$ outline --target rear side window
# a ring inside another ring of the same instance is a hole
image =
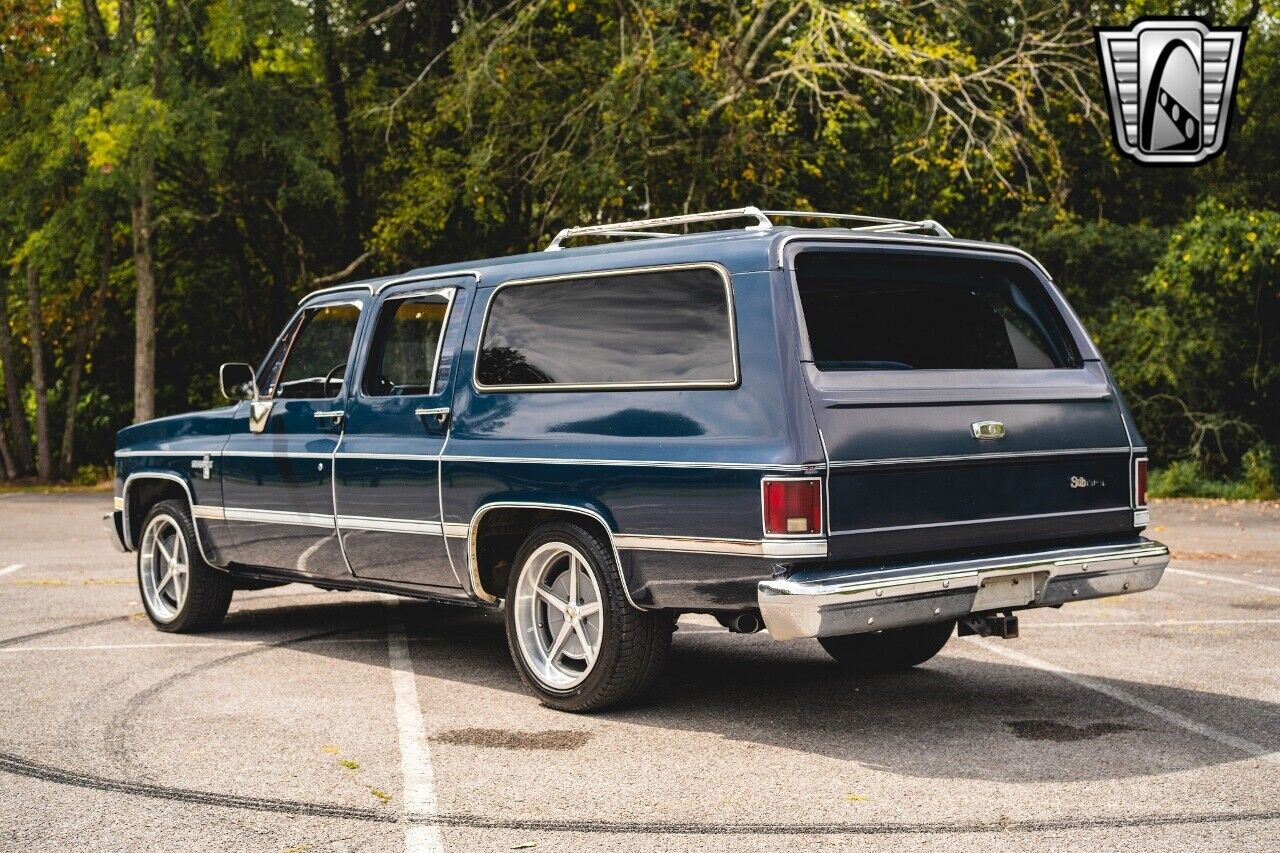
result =
[[[482,388],[522,389],[636,387],[725,387],[738,382],[731,298],[727,278],[716,268],[697,267],[587,276],[499,287],[491,299],[476,370],[477,385]]]
[[[802,253],[796,256],[796,279],[815,366],[824,371],[938,369],[1046,369],[1078,366],[1080,360],[1060,317],[1040,282],[1023,266],[1013,262],[957,257],[947,258],[900,254],[832,251]]]

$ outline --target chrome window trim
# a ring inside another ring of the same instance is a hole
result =
[[[387,289],[394,286],[422,281],[440,280],[457,277],[473,277],[477,285],[482,281],[482,275],[480,271],[468,269],[448,272],[441,272],[416,275],[412,274],[399,277],[382,283],[372,290],[373,295],[377,296],[382,294]],[[398,294],[392,298],[399,298]]]
[[[1052,283],[1052,276],[1039,260],[1025,251],[1012,246],[953,238],[930,237],[880,237],[866,234],[848,235],[837,233],[824,233],[815,231],[811,233],[795,233],[782,237],[778,242],[776,268],[780,270],[786,269],[786,248],[789,243],[800,241],[858,243],[869,243],[885,245],[911,245],[947,249],[958,249],[1014,255],[1030,262]]]
[[[372,284],[352,283],[348,283],[325,288],[314,291],[304,296],[298,301],[297,305],[300,306],[312,299],[331,294],[338,293],[348,290],[365,290],[371,295],[375,295],[375,290]]]
[[[810,476],[800,477],[765,475],[760,482],[760,509],[762,528],[762,533],[766,540],[775,541],[791,541],[799,538],[823,536],[827,526],[826,507],[822,506],[825,488],[825,480],[820,476]],[[765,483],[773,481],[819,481],[820,509],[822,513],[820,529],[814,532],[792,533],[784,533],[776,534],[768,532],[764,495]],[[822,556],[825,556],[825,543]]]
[[[624,573],[618,548],[614,540],[615,536],[614,532],[603,516],[593,510],[571,505],[540,502],[515,501],[511,502],[500,501],[485,504],[475,511],[468,526],[468,568],[473,596],[492,604],[497,603],[500,599],[484,590],[480,582],[477,553],[477,534],[479,530],[479,523],[485,514],[495,509],[504,508],[529,509],[547,509],[570,512],[590,517],[599,522],[609,539],[609,544],[613,554],[620,583],[628,603],[637,610],[645,610],[632,599]]]
[[[190,485],[182,476],[170,472],[145,471],[133,473],[127,476],[122,488],[122,528],[126,548],[131,551],[136,549],[129,523],[129,506],[130,486],[136,481],[144,479],[158,479],[176,482],[181,485],[188,499],[189,511],[193,519],[203,517],[197,515],[196,507]],[[200,533],[199,526],[193,523],[198,548],[203,559],[211,565],[220,565],[209,558]]]
[[[1094,514],[1126,512],[1133,511],[1128,505],[1104,508],[1061,512],[972,519],[921,524],[866,528],[855,528],[832,531],[830,535],[855,535],[884,532],[925,529],[966,525],[983,524],[1049,518],[1060,518]]]
[[[389,303],[425,296],[436,295],[444,296],[446,303],[446,309],[441,325],[429,382],[427,386],[430,391],[426,394],[400,395],[408,397],[437,396],[436,387],[444,341],[452,315],[457,288],[453,286],[441,286],[388,295],[377,308],[377,315],[373,319],[373,334],[376,338],[379,323]],[[391,399],[398,395],[374,395],[365,393],[363,377],[371,367],[369,356],[372,352],[374,340],[370,340],[369,345],[365,347],[361,381],[357,383],[354,396],[358,399]]]
[[[1104,448],[1082,448],[1055,450],[996,452],[981,452],[951,455],[839,461],[829,462],[828,466],[832,469],[959,462],[979,462],[987,460],[999,460],[1077,455],[1101,455],[1129,453],[1129,447],[1108,447]]]
[[[510,393],[600,390],[727,389],[738,387],[741,381],[741,372],[736,322],[736,313],[730,273],[722,264],[707,261],[600,270],[509,280],[497,285],[492,291],[487,301],[472,360],[472,385],[477,393]],[[721,277],[725,292],[729,326],[733,372],[733,381],[695,381],[691,382],[669,381],[606,383],[566,383],[492,386],[483,384],[478,380],[478,368],[493,308],[498,294],[507,287],[535,285],[579,279],[601,278],[709,268]]]

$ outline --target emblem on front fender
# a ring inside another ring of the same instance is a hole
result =
[[[1003,423],[998,421],[980,421],[971,424],[972,435],[975,439],[984,440],[1000,439],[1004,437],[1005,433],[1005,427]]]

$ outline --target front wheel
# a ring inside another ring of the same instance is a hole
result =
[[[509,648],[522,680],[546,706],[570,712],[598,711],[636,699],[646,691],[664,667],[674,625],[669,613],[639,611],[627,602],[610,546],[596,534],[573,523],[550,523],[537,528],[522,545],[513,564],[505,606],[505,619]]]
[[[904,670],[926,662],[940,652],[949,640],[955,627],[955,621],[942,622],[884,630],[878,632],[819,638],[819,642],[832,658],[848,670],[859,673],[884,673]]]
[[[142,599],[147,615],[155,627],[164,632],[192,633],[216,627],[225,617],[233,592],[233,582],[229,576],[209,566],[201,556],[192,520],[185,503],[177,500],[166,500],[155,505],[146,517],[138,551],[137,574]]]

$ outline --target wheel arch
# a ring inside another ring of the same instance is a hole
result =
[[[475,512],[468,527],[468,544],[467,561],[473,595],[485,602],[496,603],[502,596],[494,593],[505,591],[505,582],[517,551],[532,530],[543,524],[561,520],[588,526],[604,537],[613,555],[620,582],[629,604],[638,610],[645,610],[632,600],[623,570],[623,564],[614,537],[613,526],[603,510],[589,505],[535,500],[519,501],[494,501],[480,506]]]
[[[166,471],[140,471],[129,474],[126,478],[122,489],[124,502],[122,520],[122,527],[126,547],[131,551],[136,550],[135,531],[140,530],[142,522],[152,506],[161,501],[169,499],[184,500],[187,504],[201,557],[211,565],[216,565],[210,560],[201,535],[190,485],[181,475]]]

